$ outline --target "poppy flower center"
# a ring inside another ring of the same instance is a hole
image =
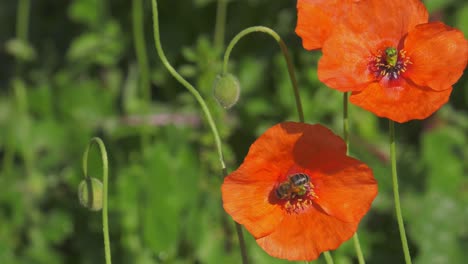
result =
[[[378,52],[376,56],[372,57],[369,64],[369,70],[374,74],[376,78],[387,78],[391,80],[395,80],[399,78],[400,75],[406,71],[409,64],[412,64],[410,58],[406,55],[406,51],[402,49],[398,51],[395,47],[387,47],[386,49]]]
[[[316,196],[314,190],[314,185],[311,183],[310,178],[307,174],[303,173],[297,173],[290,175],[283,181],[279,183],[276,187],[274,191],[277,199],[279,200],[279,204],[281,204],[288,213],[299,213],[307,208],[312,205],[312,201]]]

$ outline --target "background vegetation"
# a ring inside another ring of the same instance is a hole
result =
[[[223,211],[220,198],[221,173],[212,135],[194,98],[168,74],[156,55],[153,42],[150,1],[143,0],[143,13],[133,9],[134,0],[78,0],[72,1],[34,0],[22,19],[17,7],[29,1],[0,1],[0,201],[0,263],[104,263],[101,215],[79,207],[76,189],[82,178],[81,165],[82,154],[91,137],[98,136],[104,140],[109,154],[110,173],[109,202],[113,263],[240,263],[240,255],[232,221]],[[266,34],[250,35],[242,40],[231,55],[230,72],[238,76],[242,86],[241,100],[233,109],[226,111],[218,106],[211,96],[212,82],[221,69],[222,42],[213,43],[217,4],[215,0],[159,1],[161,37],[168,59],[205,97],[221,132],[229,172],[239,165],[253,140],[269,126],[285,120],[298,120],[286,67],[277,44]],[[416,263],[464,263],[468,242],[468,77],[466,73],[455,86],[449,103],[427,120],[411,122],[397,126],[399,173],[403,208],[410,244]],[[324,124],[341,134],[342,95],[324,86],[316,78],[316,63],[321,53],[305,51],[294,32],[296,17],[294,1],[240,0],[229,1],[225,34],[226,42],[247,26],[264,25],[276,30],[287,43],[295,63],[307,122]],[[351,104],[351,153],[371,166],[379,183],[379,194],[370,212],[361,223],[359,234],[368,263],[402,263],[403,258],[394,212],[390,177],[387,122]],[[433,18],[459,28],[468,36],[468,2],[461,0],[432,0],[426,2]],[[253,263],[287,263],[267,256],[248,233],[244,231]],[[142,29],[146,54],[139,58],[147,59],[149,78],[145,79],[145,61],[138,62],[135,50],[135,29]],[[333,253],[336,263],[355,263],[352,243],[348,242]],[[90,174],[100,178],[100,159],[94,148],[91,152]],[[143,28],[133,26],[133,19],[141,20]],[[150,93],[145,90],[149,81]]]

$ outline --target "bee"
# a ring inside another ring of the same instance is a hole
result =
[[[280,199],[290,199],[305,195],[307,191],[306,184],[309,183],[310,179],[308,175],[304,173],[296,173],[296,174],[289,175],[287,180],[283,182],[276,188],[275,192],[276,196]]]

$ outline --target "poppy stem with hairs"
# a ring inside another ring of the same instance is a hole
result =
[[[145,45],[144,27],[143,20],[144,22],[143,1],[141,0],[133,0],[132,7],[132,14],[133,36],[135,51],[138,63],[139,79],[140,80],[139,93],[146,105],[144,110],[148,111],[150,109],[151,99],[151,86],[149,74],[149,67],[146,44]],[[149,138],[148,127],[144,125],[141,131],[141,147],[143,148],[148,145]]]
[[[330,252],[329,251],[325,251],[327,252],[324,252],[324,256],[327,264],[334,264],[334,262]]]
[[[157,6],[157,0],[152,0],[153,26],[153,30],[155,45],[158,54],[163,64],[166,68],[176,80],[184,86],[195,98],[201,107],[203,112],[210,127],[215,140],[215,145],[216,145],[220,163],[221,163],[222,170],[224,177],[227,173],[222,150],[222,145],[221,141],[216,125],[208,108],[204,100],[198,91],[175,70],[168,61],[165,55],[161,45],[159,30],[159,22]],[[241,250],[243,264],[247,264],[248,262],[247,253],[241,229],[239,233],[239,224],[236,223],[236,228]]]
[[[390,120],[389,121],[390,147],[391,163],[392,177],[394,196],[395,207],[398,225],[404,254],[405,262],[407,264],[411,264],[412,262],[410,254],[406,235],[400,203],[398,182],[396,162],[395,134],[394,121]]]
[[[132,14],[133,36],[135,51],[137,59],[140,76],[141,86],[140,84],[141,89],[140,92],[145,101],[149,104],[151,100],[151,88],[150,84],[149,71],[147,51],[145,42],[144,31],[144,23],[143,25],[144,18],[143,5],[142,0],[133,0],[132,7]]]
[[[344,92],[343,95],[343,137],[346,144],[346,155],[349,155],[350,151],[349,150],[349,106],[348,100],[349,96],[349,92]],[[353,242],[358,260],[359,264],[365,264],[365,261],[361,247],[358,234],[357,231],[356,232],[353,236]]]
[[[304,122],[304,117],[301,100],[297,83],[297,80],[295,76],[293,64],[286,45],[277,33],[273,30],[267,27],[261,26],[254,26],[245,29],[238,33],[231,41],[228,46],[224,55],[223,68],[223,73],[226,74],[227,72],[229,57],[231,52],[233,48],[242,37],[251,33],[258,32],[262,32],[267,34],[274,38],[278,43],[280,47],[287,64],[288,71],[289,75],[292,85],[295,97],[295,100],[300,122]]]
[[[88,160],[88,156],[89,150],[94,143],[98,145],[101,156],[102,168],[103,188],[102,199],[102,212],[103,232],[104,240],[105,258],[106,264],[111,264],[111,255],[109,234],[108,217],[108,204],[107,200],[108,196],[108,158],[106,149],[104,144],[102,140],[97,137],[93,137],[89,143],[83,155],[83,162],[82,166],[85,179],[88,177],[88,172],[87,168]]]
[[[25,43],[29,42],[28,41],[29,21],[30,15],[29,17],[31,2],[30,4],[30,0],[19,0],[18,3],[17,15],[16,26],[16,38]],[[22,66],[22,62],[20,59],[16,58],[16,75],[20,75],[21,74]]]
[[[216,20],[214,34],[214,40],[213,40],[215,48],[220,51],[224,48],[224,42],[225,30],[226,22],[227,4],[227,0],[218,0],[218,2],[216,14]]]

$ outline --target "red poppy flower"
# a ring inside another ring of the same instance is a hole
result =
[[[360,1],[358,0],[297,0],[297,19],[296,34],[302,38],[304,48],[308,50],[319,49],[321,48],[324,42],[329,36],[335,26],[343,21],[350,16],[352,17],[353,8],[352,3]]]
[[[342,91],[352,91],[350,98],[351,102],[380,116],[399,122],[404,122],[414,119],[424,119],[433,113],[448,101],[453,85],[462,75],[468,60],[468,43],[462,32],[438,22],[428,23],[428,12],[419,0],[394,0],[390,1],[366,0],[354,4],[354,8],[360,12],[354,12],[354,18],[337,26],[322,47],[323,55],[319,62],[318,71],[319,79],[329,87]]]
[[[269,254],[275,257],[291,260],[315,260],[321,252],[335,249],[355,233],[359,222],[369,209],[377,193],[377,185],[370,168],[363,163],[346,155],[346,146],[343,140],[321,125],[311,125],[302,123],[286,122],[271,127],[253,143],[241,166],[225,178],[222,188],[223,207],[236,222],[243,225],[254,237],[259,245]]]

